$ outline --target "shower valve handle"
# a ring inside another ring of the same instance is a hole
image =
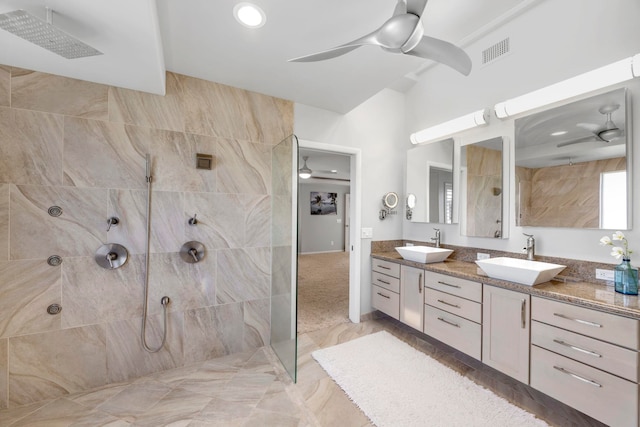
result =
[[[193,258],[195,263],[197,263],[199,260],[197,256],[197,250],[194,248],[190,248],[188,252]]]
[[[113,261],[117,259],[118,257],[118,256],[115,252],[111,252],[106,255],[107,262],[108,260],[111,269],[112,268],[113,270],[114,266]]]

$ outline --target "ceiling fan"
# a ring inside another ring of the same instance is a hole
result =
[[[340,56],[365,45],[379,46],[384,50],[390,52],[410,55],[435,61],[446,65],[465,75],[469,75],[472,64],[468,55],[460,48],[448,42],[430,37],[424,35],[424,30],[420,20],[426,6],[427,0],[399,0],[391,18],[375,31],[355,40],[321,52],[288,60],[292,62],[309,62],[320,61]]]
[[[607,117],[604,126],[591,123],[578,123],[575,125],[591,132],[593,135],[588,137],[556,144],[558,148],[579,143],[597,141],[608,143],[622,136],[623,132],[612,120],[612,114],[619,108],[618,104],[601,106],[598,111]]]

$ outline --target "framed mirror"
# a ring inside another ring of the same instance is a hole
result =
[[[626,230],[631,228],[631,188],[628,113],[628,95],[626,89],[622,88],[557,107],[515,120],[516,224],[520,226],[559,227]]]
[[[461,152],[460,179],[460,229],[462,235],[476,237],[504,238],[504,216],[503,207],[505,183],[503,169],[505,145],[502,136],[459,147]]]
[[[451,224],[457,222],[454,210],[454,143],[453,138],[416,147],[407,151],[407,174],[406,186],[407,194],[415,195],[415,205],[412,209],[410,221],[414,222]]]

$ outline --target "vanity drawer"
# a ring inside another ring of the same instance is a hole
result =
[[[373,308],[377,309],[398,320],[399,320],[399,294],[375,285],[372,285],[372,304]]]
[[[615,426],[638,426],[638,408],[639,386],[636,384],[538,347],[532,345],[531,352],[531,386],[536,389],[608,425]]]
[[[638,352],[591,338],[539,322],[533,320],[531,334],[531,343],[538,346],[624,378],[637,383],[639,379],[638,362]]]
[[[399,294],[400,284],[400,280],[397,278],[385,275],[375,271],[372,271],[372,284],[386,289]]]
[[[477,323],[481,323],[482,315],[482,305],[479,303],[433,289],[427,288],[425,290],[425,303],[453,314],[460,316]]]
[[[639,339],[640,335],[638,321],[633,319],[623,317],[569,304],[536,297],[532,298],[532,319],[575,332],[635,350],[639,350]]]
[[[376,272],[382,273],[396,278],[400,278],[400,264],[374,258],[372,258],[372,270]]]
[[[433,307],[429,305],[425,305],[424,320],[424,333],[433,337],[452,347],[457,349],[479,360],[481,359],[481,325]]]
[[[425,286],[434,289],[447,293],[478,302],[482,302],[482,285],[481,283],[429,271],[427,271],[425,275]]]

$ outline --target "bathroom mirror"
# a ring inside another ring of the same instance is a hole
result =
[[[504,138],[497,137],[460,147],[461,156],[460,173],[460,213],[461,233],[467,236],[497,238],[504,238],[503,217],[504,179],[503,168]]]
[[[454,212],[454,174],[453,170],[454,160],[454,143],[453,138],[416,147],[407,151],[407,172],[406,179],[407,193],[415,195],[415,205],[412,209],[411,221],[425,223],[442,223],[449,224],[457,222]]]
[[[515,120],[516,224],[520,226],[558,227],[625,230],[631,227],[631,183],[628,145],[630,140],[627,113],[628,96],[626,89],[622,88],[567,104]]]
[[[387,192],[383,197],[383,206],[387,209],[393,209],[397,206],[398,202],[398,198],[397,193],[393,192]]]

